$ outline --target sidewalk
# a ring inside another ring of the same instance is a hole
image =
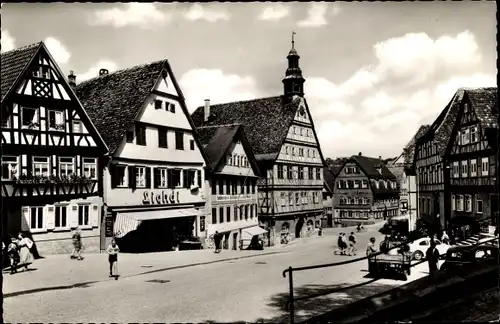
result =
[[[53,255],[36,261],[29,267],[33,270],[10,275],[8,271],[4,271],[3,290],[4,297],[8,297],[32,292],[59,289],[65,289],[90,283],[114,280],[108,277],[109,271],[108,255],[104,253],[83,254],[85,259],[81,261],[70,259],[68,255]],[[277,247],[273,247],[258,251],[244,251],[224,250],[216,255],[212,250],[202,250],[133,254],[123,253],[119,255],[118,271],[121,278],[154,272],[226,261],[287,252]]]

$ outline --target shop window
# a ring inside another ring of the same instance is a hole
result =
[[[56,206],[55,209],[55,228],[65,228],[68,226],[67,219],[67,206]]]
[[[79,205],[78,208],[78,226],[89,226],[89,212],[90,206],[88,205]]]
[[[44,218],[43,207],[31,207],[30,210],[30,229],[43,229],[44,227]]]

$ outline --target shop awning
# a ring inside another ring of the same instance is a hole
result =
[[[148,211],[125,213],[117,213],[116,220],[114,226],[114,233],[115,237],[120,238],[124,236],[128,233],[132,231],[137,229],[141,222],[147,220],[155,220],[171,218],[176,218],[192,216],[196,216],[204,212],[193,208],[187,208],[185,209],[161,210]]]
[[[248,228],[242,229],[242,239],[245,240],[251,240],[253,236],[262,234],[267,233],[267,231],[258,226],[253,226]]]

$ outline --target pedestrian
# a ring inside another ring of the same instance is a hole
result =
[[[371,237],[367,246],[366,251],[366,255],[369,256],[372,254],[377,252],[377,249],[375,244],[376,240],[374,237]]]
[[[216,231],[214,235],[215,251],[215,253],[219,253],[220,251],[221,236],[220,235],[218,231]]]
[[[17,267],[20,260],[19,251],[19,247],[16,238],[12,237],[11,239],[11,243],[8,245],[7,252],[10,262],[10,268],[11,272],[10,273],[11,275],[15,273],[17,273]]]
[[[351,233],[348,239],[349,245],[349,256],[354,255],[356,255],[356,251],[355,246],[356,242],[356,238],[353,231]]]
[[[115,276],[115,280],[119,279],[118,278],[117,267],[117,257],[119,252],[119,248],[117,244],[116,245],[116,240],[113,238],[110,245],[107,247],[108,259],[110,268],[109,269],[110,272],[109,277],[111,277]]]
[[[74,248],[72,254],[70,258],[73,259],[83,260],[83,259],[81,255],[82,242],[81,237],[81,233],[79,227],[77,226],[74,231],[72,235],[72,240]]]
[[[33,263],[34,259],[34,258],[30,250],[33,246],[33,241],[32,241],[27,237],[26,237],[21,233],[20,232],[18,236],[19,256],[19,264],[20,266],[24,266],[24,271],[28,271],[28,266]]]
[[[426,252],[426,258],[428,262],[429,270],[429,275],[434,275],[438,270],[438,266],[439,258],[440,254],[436,248],[436,244],[434,240],[431,240],[430,245]]]
[[[443,231],[442,235],[441,240],[442,243],[447,244],[449,245],[450,243],[450,239],[447,233],[445,232],[447,231]]]

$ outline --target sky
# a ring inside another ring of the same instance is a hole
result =
[[[291,46],[291,34],[295,31],[295,46],[300,56],[300,66],[306,79],[304,91],[314,122],[324,157],[336,158],[361,153],[366,156],[398,157],[421,125],[432,123],[460,87],[496,86],[496,8],[493,2],[405,2],[217,3],[44,3],[2,3],[1,52],[41,41],[45,43],[66,76],[72,69],[77,76],[77,83],[98,75],[100,67],[113,71],[167,58],[180,85],[190,112],[203,105],[206,98],[215,104],[284,94],[282,82],[287,65],[286,57]]]

